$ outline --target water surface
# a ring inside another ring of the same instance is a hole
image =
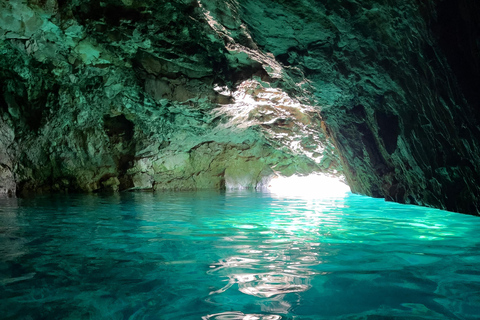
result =
[[[432,209],[397,204],[351,194],[336,198],[316,199],[278,196],[266,192],[233,192],[125,193],[107,196],[98,195],[52,196],[29,199],[0,199],[0,319],[209,319],[213,320],[294,319],[480,319],[480,218]]]

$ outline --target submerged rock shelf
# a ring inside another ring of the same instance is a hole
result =
[[[174,190],[213,188],[257,188],[267,184],[272,177],[323,172],[333,176],[345,177],[354,192],[391,200],[474,214],[479,212],[480,151],[477,112],[465,76],[458,74],[458,63],[451,62],[452,50],[439,34],[438,23],[445,21],[447,1],[438,9],[434,2],[409,0],[397,1],[250,1],[185,0],[169,1],[18,1],[0,3],[0,192],[14,194],[69,191]],[[472,31],[454,45],[470,44],[469,53],[478,49],[467,40],[476,35]],[[478,54],[465,55],[465,64],[478,65]],[[476,17],[472,14],[459,28],[473,28]]]

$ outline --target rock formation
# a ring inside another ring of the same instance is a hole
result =
[[[432,1],[276,0],[197,0],[153,1],[109,0],[101,1],[11,0],[0,3],[0,193],[80,191],[90,192],[138,189],[165,190],[212,188],[259,188],[275,176],[321,172],[346,178],[353,191],[389,200],[430,206],[473,214],[479,212],[480,134],[473,90],[463,69],[478,75],[478,44],[474,43],[476,15],[465,16],[461,8],[469,8],[466,0],[458,4],[458,15],[465,18],[463,28],[471,31],[458,43],[469,49],[464,60],[477,68],[471,70],[455,63],[447,49],[449,40],[439,27],[447,20],[448,10]]]

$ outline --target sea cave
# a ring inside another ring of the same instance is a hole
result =
[[[352,319],[480,319],[479,280],[480,176],[480,2],[473,0],[49,0],[0,0],[0,319],[138,319],[269,320]]]

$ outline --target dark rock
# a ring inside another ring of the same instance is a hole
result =
[[[84,1],[58,1],[4,2],[0,6],[0,193],[85,191],[94,192],[136,189],[153,190],[262,187],[274,175],[308,174],[316,171],[345,177],[353,191],[398,202],[433,206],[444,209],[474,214],[480,211],[479,195],[480,167],[478,93],[480,67],[477,5],[467,1],[428,1],[404,0],[399,2],[338,0],[332,1],[217,0],[135,1],[128,0]]]

